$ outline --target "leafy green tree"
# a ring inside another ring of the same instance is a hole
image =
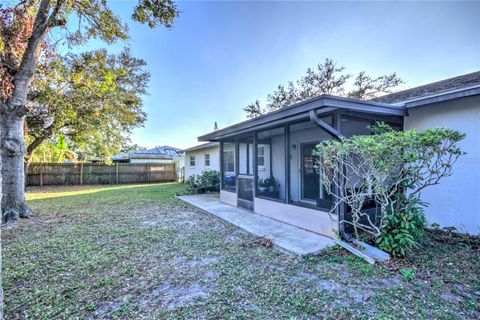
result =
[[[145,69],[145,61],[132,57],[129,50],[125,50],[118,55],[108,54],[104,49],[77,55],[71,55],[62,60],[53,61],[45,74],[38,75],[29,94],[29,112],[27,116],[28,134],[31,139],[27,142],[26,163],[31,162],[34,151],[45,141],[52,137],[56,137],[59,133],[66,136],[71,145],[75,146],[77,152],[106,160],[113,154],[118,152],[127,142],[132,129],[143,124],[147,116],[142,110],[143,103],[142,97],[146,92],[149,74]]]
[[[89,39],[99,39],[111,44],[119,39],[128,40],[127,27],[111,10],[106,0],[24,0],[14,4],[5,4],[0,7],[0,107],[1,147],[3,185],[9,187],[3,189],[2,210],[2,222],[17,221],[19,217],[27,217],[31,215],[25,200],[24,170],[23,162],[26,149],[24,141],[24,122],[28,109],[27,98],[37,68],[54,53],[55,43],[46,36],[55,31],[55,40],[64,39],[71,45],[83,44]],[[136,21],[147,24],[151,27],[163,25],[169,28],[178,15],[178,11],[174,2],[170,0],[139,0],[134,8],[132,18]]]
[[[74,149],[67,139],[63,134],[59,134],[56,136],[51,138],[40,145],[32,156],[32,162],[59,163],[63,162],[66,160],[70,160],[74,162],[81,160],[78,153],[74,151]],[[31,139],[28,137],[27,141]]]
[[[358,74],[351,85],[352,90],[347,90],[349,82],[352,78],[351,74],[345,73],[345,67],[339,66],[331,59],[327,58],[323,64],[319,64],[313,68],[308,68],[305,75],[294,83],[290,81],[287,87],[280,85],[272,93],[267,96],[267,104],[265,108],[262,108],[258,100],[244,108],[248,118],[253,118],[266,113],[278,110],[296,103],[324,94],[350,97],[360,99],[371,99],[382,94],[389,93],[404,82],[394,73],[374,78],[367,75],[364,70]]]

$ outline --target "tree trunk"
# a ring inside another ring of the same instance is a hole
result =
[[[0,126],[2,127],[1,138],[2,181],[3,185],[2,210],[2,223],[12,222],[14,223],[18,221],[19,217],[30,217],[31,213],[27,206],[24,191],[25,186],[23,157],[25,152],[24,131],[24,127],[25,115],[27,111],[26,106],[27,95],[35,72],[41,45],[48,31],[50,24],[57,16],[62,2],[57,2],[53,11],[49,19],[49,11],[51,4],[49,0],[42,0],[39,5],[35,19],[32,32],[30,36],[18,70],[15,74],[14,79],[14,89],[11,98],[6,102],[0,103]]]
[[[25,151],[23,124],[25,116],[15,113],[1,114],[1,121],[2,131],[1,135],[2,145],[1,149],[2,165],[3,194],[2,201],[2,223],[12,222],[14,223],[18,221],[19,217],[26,218],[31,217],[31,212],[26,204],[25,193],[24,165],[23,158]]]
[[[0,319],[1,320],[3,319],[3,287],[4,286],[0,285]],[[2,162],[0,157],[0,211],[1,213],[2,205],[1,206],[2,199],[2,176],[1,172],[2,168]],[[0,229],[0,284],[2,283],[2,255],[1,236],[1,227]],[[2,131],[1,121],[0,123],[0,138],[3,136],[2,135]],[[2,140],[0,139],[0,145],[0,149],[1,151],[2,144]],[[0,105],[0,109],[4,108],[2,107],[4,106]]]

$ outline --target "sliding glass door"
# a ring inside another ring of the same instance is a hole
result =
[[[320,185],[319,183],[320,179],[319,175],[315,169],[315,160],[312,154],[316,144],[311,143],[307,144],[301,144],[301,157],[302,189],[301,187],[302,195],[302,200],[306,200],[315,201],[320,194]]]
[[[300,150],[301,156],[300,158],[301,162],[301,199],[304,201],[314,203],[317,207],[330,209],[332,202],[331,196],[326,191],[320,180],[320,175],[315,167],[318,159],[313,153],[315,149],[316,143],[303,143]]]

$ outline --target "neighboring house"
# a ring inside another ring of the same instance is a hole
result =
[[[174,164],[177,171],[178,179],[182,179],[182,170],[184,167],[184,157],[183,152],[181,149],[169,146],[159,146],[149,149],[144,149],[123,153],[118,154],[111,157],[112,161],[115,163],[151,163]]]
[[[185,154],[185,178],[187,179],[193,175],[197,175],[201,174],[204,170],[213,170],[220,171],[220,166],[219,143],[215,142],[211,142],[192,147],[187,149],[183,150]]]
[[[181,149],[176,148],[168,146],[160,146],[149,149],[144,149],[128,152],[118,154],[111,157],[112,161],[115,163],[176,163],[175,159],[183,158],[183,153]]]
[[[367,127],[377,121],[384,121],[398,130],[415,128],[421,130],[426,128],[444,126],[466,133],[466,138],[460,145],[467,154],[456,163],[453,175],[442,180],[440,185],[431,187],[422,194],[424,200],[431,203],[425,214],[430,223],[438,223],[442,226],[454,226],[461,231],[480,234],[480,119],[480,71],[384,96],[370,101],[324,95],[200,136],[199,140],[219,143],[221,182],[220,201],[236,206],[312,231],[332,237],[338,232],[343,233],[342,227],[328,215],[333,201],[323,189],[314,166],[312,152],[317,142],[341,135],[348,136],[371,133]],[[186,169],[192,166],[196,173],[203,161],[196,157],[206,152],[201,150],[190,152],[186,149],[186,154],[194,155],[194,162],[190,163],[188,156]],[[337,214],[343,218],[345,209],[341,209]]]

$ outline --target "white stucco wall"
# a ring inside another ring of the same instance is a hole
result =
[[[461,98],[462,99],[409,109],[409,116],[405,118],[404,126],[406,130],[415,128],[419,130],[437,127],[446,127],[466,133],[466,137],[460,144],[462,150],[467,153],[458,160],[453,169],[453,175],[442,180],[439,185],[431,186],[422,193],[422,199],[430,204],[426,211],[426,216],[429,223],[439,223],[442,227],[453,226],[460,231],[475,234],[480,234],[480,97]]]
[[[180,182],[184,177],[184,172],[183,170],[185,166],[185,157],[183,156],[184,157],[179,157],[173,158],[173,160],[175,164],[175,168],[177,172],[177,178]]]
[[[193,175],[197,175],[201,174],[205,170],[213,170],[220,171],[220,166],[219,147],[214,147],[212,148],[199,150],[191,152],[185,152],[185,177],[186,179]],[[205,166],[205,154],[210,154],[210,166]],[[195,156],[195,167],[190,166],[190,157],[191,155]]]

